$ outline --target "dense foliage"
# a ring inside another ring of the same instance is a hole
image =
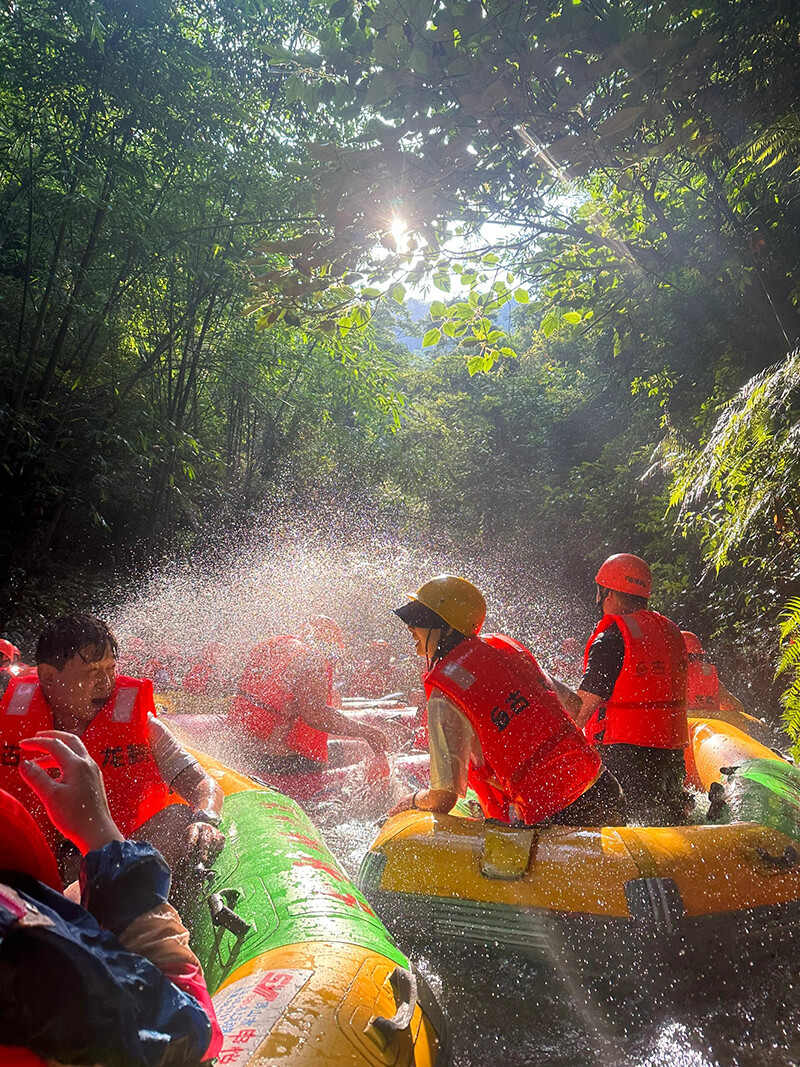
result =
[[[396,418],[393,357],[360,332],[346,340],[282,325],[267,336],[242,314],[250,291],[241,260],[284,211],[284,192],[294,160],[291,140],[306,129],[305,117],[286,106],[282,75],[271,72],[267,46],[292,30],[304,7],[272,4],[269,20],[228,3],[114,2],[31,2],[6,6],[0,15],[0,219],[0,289],[5,327],[0,343],[0,490],[3,502],[1,523],[0,624],[21,605],[41,599],[45,611],[73,598],[88,576],[174,544],[216,512],[245,508],[288,462],[323,435],[306,427],[324,427],[334,449],[345,411],[352,425],[381,425]]]

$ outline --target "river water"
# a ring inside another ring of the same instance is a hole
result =
[[[562,974],[548,963],[475,951],[445,951],[416,947],[414,962],[429,980],[447,1015],[453,1041],[454,1067],[577,1067],[797,1067],[800,1063],[800,990],[797,959],[784,955],[754,969],[741,960],[736,972],[684,982],[676,989],[666,989],[667,983],[654,975],[652,982],[632,988],[628,975],[608,974],[601,990],[577,970]],[[319,825],[330,847],[353,876],[378,827],[371,819],[336,820],[332,809],[318,813]]]

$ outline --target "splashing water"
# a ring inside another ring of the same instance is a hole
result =
[[[122,642],[137,636],[153,649],[170,643],[186,662],[211,640],[224,643],[223,665],[234,678],[252,645],[272,633],[294,633],[309,615],[326,613],[342,624],[355,663],[372,640],[385,639],[413,676],[420,666],[411,658],[407,632],[390,611],[428,577],[444,571],[465,575],[483,589],[489,606],[486,629],[504,631],[528,643],[545,667],[554,667],[563,638],[576,638],[580,649],[593,626],[589,606],[559,595],[532,567],[529,553],[474,559],[457,546],[398,538],[370,516],[344,512],[315,519],[280,515],[246,530],[234,531],[196,558],[176,562],[150,574],[101,612],[111,621]],[[743,978],[739,996],[661,1009],[644,992],[605,1001],[583,984],[580,974],[558,964],[560,946],[553,946],[552,959],[542,964],[472,950],[453,954],[421,948],[414,961],[444,1003],[454,1040],[454,1067],[533,1067],[582,1067],[587,1064],[615,1067],[796,1067],[800,1057],[795,1021],[800,1007],[788,970],[776,968],[765,981]],[[314,807],[313,816],[342,865],[353,875],[376,832],[377,820],[407,788],[396,771],[380,790],[371,789],[362,775],[354,774]],[[223,700],[202,746],[236,767],[240,752],[228,747]]]
[[[576,599],[557,594],[549,575],[547,583],[531,572],[530,560],[510,551],[506,557],[473,559],[455,545],[432,546],[421,539],[418,544],[379,529],[376,520],[365,514],[349,515],[341,510],[322,518],[276,517],[247,531],[232,531],[198,558],[173,563],[149,575],[103,610],[117,632],[123,652],[126,640],[137,636],[151,649],[172,644],[185,655],[197,652],[210,641],[222,641],[228,658],[240,663],[252,645],[272,633],[295,633],[309,615],[324,614],[337,619],[357,654],[371,641],[386,640],[398,656],[410,656],[408,633],[390,610],[406,600],[407,594],[433,575],[444,572],[464,574],[484,591],[488,605],[486,629],[507,632],[529,644],[545,666],[554,659],[564,638],[577,638],[581,649],[592,628],[590,610]]]

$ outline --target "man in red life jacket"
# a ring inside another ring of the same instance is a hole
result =
[[[257,745],[257,756],[260,767],[272,774],[297,774],[318,771],[328,764],[328,735],[363,739],[374,752],[370,773],[374,777],[389,775],[385,753],[386,739],[381,731],[348,718],[333,706],[333,664],[317,643],[315,648],[298,636],[279,635],[271,637],[252,648],[239,683],[238,692],[231,705],[228,720],[233,726],[241,728]]]
[[[25,672],[29,668],[21,660],[21,651],[8,640],[0,639],[0,697],[4,693],[11,679]]]
[[[53,832],[42,806],[20,775],[20,740],[54,728],[80,736],[102,770],[112,816],[125,836],[152,842],[173,866],[188,858],[208,861],[225,842],[218,829],[223,792],[156,717],[151,682],[116,675],[117,641],[106,624],[92,616],[82,614],[55,619],[46,625],[37,648],[37,673],[20,676],[10,684],[0,704],[0,786],[22,801],[47,835]]]
[[[686,704],[687,657],[682,634],[673,622],[647,607],[653,583],[648,563],[633,554],[623,553],[609,557],[596,574],[597,602],[603,614],[585,649],[584,673],[574,705],[577,725],[585,730],[626,793],[631,819],[657,825],[675,825],[684,821],[689,801],[682,787],[685,775],[684,750],[688,743]]]
[[[618,784],[561,705],[548,678],[527,648],[509,637],[497,634],[479,636],[486,612],[484,596],[472,583],[458,576],[441,575],[424,584],[395,614],[406,624],[428,669],[425,675],[431,760],[431,786],[403,799],[390,814],[413,808],[448,813],[470,785],[478,795],[485,816],[507,822],[538,823],[545,821],[568,825],[603,825],[624,822],[624,801]]]
[[[53,731],[19,742],[25,755],[19,772],[45,809],[52,824],[81,851],[81,904],[63,896],[56,861],[40,829],[18,799],[0,789],[0,987],[0,1062],[6,1067],[45,1067],[45,1063],[148,1063],[150,1067],[211,1059],[219,1052],[223,1042],[199,962],[188,946],[188,935],[176,911],[167,903],[170,870],[152,845],[125,841],[110,816],[100,770],[75,734]],[[60,775],[54,780],[35,762],[44,752]]]

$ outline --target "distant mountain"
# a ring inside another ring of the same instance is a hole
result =
[[[424,301],[413,296],[405,300],[404,305],[410,319],[415,324],[419,324],[419,336],[404,332],[402,325],[398,324],[398,328],[395,333],[396,338],[411,351],[418,352],[422,350],[422,338],[430,325],[429,309],[432,301]],[[496,315],[496,320],[501,327],[507,330],[511,322],[511,310],[512,304],[510,300]],[[440,298],[447,303],[447,294],[442,294]]]

